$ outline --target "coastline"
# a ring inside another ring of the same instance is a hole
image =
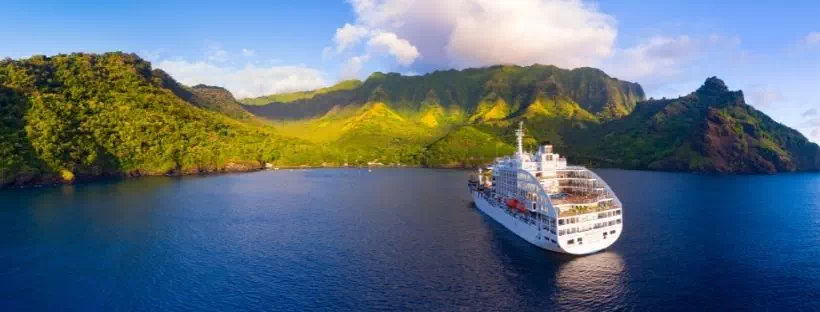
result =
[[[177,177],[182,176],[204,176],[264,171],[305,169],[353,169],[376,168],[421,168],[459,170],[469,170],[479,168],[475,166],[453,165],[434,166],[414,165],[360,165],[356,166],[332,165],[327,164],[318,166],[306,165],[286,165],[278,166],[271,164],[257,165],[230,163],[222,168],[209,170],[200,168],[188,170],[159,173],[138,170],[128,173],[93,175],[80,175],[69,181],[65,180],[58,174],[43,175],[19,174],[7,181],[0,177],[0,191],[9,190],[60,186],[65,185],[91,183],[111,179],[137,179],[142,177],[163,176]],[[635,171],[681,173],[724,176],[724,175],[769,175],[799,173],[816,174],[820,171],[805,170],[774,172],[728,172],[706,171],[691,171],[668,169],[646,168],[630,168],[603,166],[591,166],[585,165],[589,169],[617,169]]]

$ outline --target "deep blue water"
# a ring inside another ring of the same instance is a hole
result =
[[[820,310],[820,174],[788,174],[769,176],[723,176],[612,170],[596,170],[614,188],[624,205],[624,233],[610,250],[584,257],[558,255],[529,245],[472,207],[465,183],[469,172],[419,169],[282,171],[186,178],[155,178],[0,192],[0,311],[36,310],[51,311],[130,310],[134,311],[331,310],[507,310]]]

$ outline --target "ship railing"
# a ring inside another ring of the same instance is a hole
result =
[[[604,212],[612,210],[616,210],[622,207],[614,205],[596,206],[588,206],[574,205],[570,205],[565,207],[559,207],[559,217],[568,217],[580,215],[584,214]]]

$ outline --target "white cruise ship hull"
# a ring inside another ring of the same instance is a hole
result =
[[[521,238],[538,247],[555,252],[577,255],[583,255],[598,252],[610,246],[617,240],[621,233],[622,225],[618,224],[600,229],[591,230],[586,232],[560,236],[556,236],[549,231],[544,229],[539,232],[539,225],[530,223],[524,218],[519,217],[517,213],[511,212],[501,203],[494,203],[492,199],[488,199],[481,195],[483,193],[476,191],[471,192],[476,207],[485,214],[511,231]],[[576,240],[580,237],[583,238],[583,244],[579,244],[567,245],[568,240]],[[602,235],[606,231],[609,235]]]

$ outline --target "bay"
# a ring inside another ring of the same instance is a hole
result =
[[[296,311],[317,310],[497,310],[520,311],[549,310],[820,310],[820,174],[786,174],[766,176],[723,176],[603,169],[597,170],[624,203],[624,234],[609,250],[577,258],[544,251],[528,244],[473,207],[466,185],[469,172],[454,170],[406,169],[317,169],[178,178],[158,177],[0,192],[0,306],[6,311],[30,310],[223,311],[252,310]]]

